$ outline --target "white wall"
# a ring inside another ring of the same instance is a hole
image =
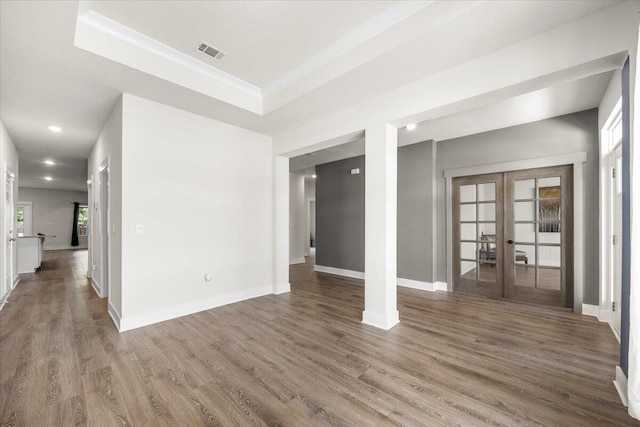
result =
[[[122,267],[121,263],[122,257],[122,242],[121,231],[122,205],[121,201],[122,183],[122,122],[123,108],[121,98],[111,113],[90,155],[88,162],[88,174],[93,183],[93,201],[99,203],[101,194],[99,170],[102,164],[108,159],[110,160],[110,182],[111,202],[110,206],[111,222],[109,229],[111,230],[110,261],[110,270],[109,311],[116,310],[118,318],[122,307]],[[100,289],[101,266],[99,261],[101,242],[99,213],[94,202],[94,206],[91,210],[92,256],[94,267],[92,273],[92,277]],[[115,232],[111,227],[115,225]]]
[[[124,93],[123,98],[122,181],[127,184],[122,187],[122,289],[121,331],[211,308],[231,302],[271,293],[273,289],[273,234],[272,144],[269,137]],[[136,225],[144,226],[144,235],[136,235]],[[205,274],[211,274],[211,281],[205,281]]]
[[[45,238],[44,249],[66,249],[71,248],[71,240],[74,209],[73,202],[87,205],[87,193],[83,192],[62,190],[40,189],[20,187],[18,197],[20,201],[33,201],[32,214],[33,221],[32,226],[33,234],[40,233],[57,236]],[[87,248],[87,238],[80,237],[78,248]]]
[[[306,231],[305,184],[305,176],[294,173],[289,173],[289,189],[290,193],[289,200],[289,214],[290,228],[289,237],[290,241],[289,248],[289,264],[304,263]]]
[[[18,181],[19,176],[18,163],[18,153],[12,141],[3,124],[0,121],[0,186],[2,195],[0,197],[1,202],[0,211],[0,235],[2,238],[2,244],[0,244],[0,278],[0,304],[4,301],[10,290],[5,281],[5,270],[7,263],[6,258],[8,255],[5,251],[5,243],[8,238],[5,223],[5,178],[6,180],[5,165],[15,174],[13,195],[14,193],[14,207],[17,207],[18,195]],[[16,245],[14,241],[13,248],[13,268],[15,278],[14,283],[18,276],[17,269],[17,255]],[[17,237],[17,230],[14,223],[13,230],[13,235]]]

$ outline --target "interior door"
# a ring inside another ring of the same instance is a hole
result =
[[[503,174],[489,174],[476,176],[457,178],[453,180],[453,189],[454,207],[453,211],[454,227],[454,243],[453,247],[454,265],[454,286],[456,290],[496,297],[502,297],[504,293],[503,270],[503,205],[502,201],[503,187]]]
[[[13,258],[14,252],[13,250],[16,239],[14,235],[14,207],[13,184],[14,180],[12,175],[8,172],[6,172],[5,205],[5,222],[4,226],[6,231],[5,252],[6,256],[5,275],[5,292],[12,288],[13,284],[13,266],[14,262]]]
[[[612,198],[611,203],[612,235],[611,239],[612,249],[611,265],[612,299],[612,325],[619,336],[621,332],[621,309],[622,267],[622,247],[621,243],[622,225],[622,147],[621,144],[613,151],[612,162],[612,167],[611,194]]]
[[[505,174],[505,241],[504,245],[505,283],[506,297],[528,302],[565,307],[573,307],[573,262],[572,255],[573,232],[572,170],[571,166],[556,167],[510,172]]]

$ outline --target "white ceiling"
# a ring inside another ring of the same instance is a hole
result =
[[[35,186],[64,186],[70,189],[85,189],[87,177],[43,168],[41,158],[50,157],[76,170],[82,159],[86,159],[120,93],[126,92],[272,136],[371,99],[430,75],[445,72],[451,68],[614,4],[608,1],[539,2],[535,1],[503,2],[496,1],[418,2],[363,1],[303,2],[224,2],[123,1],[1,2],[0,7],[0,116],[20,153],[20,182]],[[170,51],[194,61],[176,61],[175,66],[191,65],[183,80],[167,80],[161,70],[150,69],[136,62],[135,50],[125,52],[122,43],[133,41],[113,33],[98,47],[90,34],[80,25],[79,14],[113,20],[122,28],[126,27]],[[583,110],[597,98],[607,77],[601,76],[546,93],[564,100],[549,101],[546,110],[533,115],[516,114],[515,107],[525,112],[530,104],[502,99],[492,107],[492,127],[505,127],[514,121],[498,112],[507,107],[522,121],[545,115]],[[218,63],[193,51],[193,45],[202,39],[230,54]],[[42,182],[42,175],[49,172],[61,178],[52,184]],[[64,129],[59,135],[48,132],[47,125],[56,124]],[[566,97],[567,91],[579,91],[590,96]],[[190,84],[188,76],[201,76],[200,84]],[[434,122],[429,125],[434,133],[441,132]],[[464,132],[479,130],[470,124]],[[411,138],[400,132],[400,140]],[[120,63],[112,59],[121,54]],[[258,92],[246,91],[253,86]]]
[[[91,7],[94,11],[176,49],[208,63],[251,84],[261,87],[274,80],[339,39],[355,28],[390,6],[394,1],[338,1],[195,1],[188,4],[178,1],[156,1],[151,8],[149,2],[145,1],[95,1]],[[228,54],[223,60],[209,59],[193,49],[201,40]]]
[[[611,79],[613,72],[606,72],[585,78],[549,87],[475,108],[418,123],[417,128],[411,131],[404,128],[398,130],[399,147],[432,139],[445,143],[448,140],[533,122],[598,107]],[[304,175],[312,175],[317,165],[362,155],[365,153],[364,135],[359,135],[348,142],[295,157],[290,159],[290,171]]]

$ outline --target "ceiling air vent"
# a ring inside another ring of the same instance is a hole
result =
[[[201,42],[197,45],[196,49],[202,53],[212,58],[219,60],[223,58],[226,54],[223,52],[213,47],[206,43],[202,42]]]

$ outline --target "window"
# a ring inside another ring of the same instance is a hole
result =
[[[87,236],[88,226],[88,219],[89,221],[88,212],[88,206],[79,206],[78,223],[78,228],[77,232],[78,236]]]
[[[24,236],[25,227],[24,216],[24,207],[20,206],[17,209],[17,232],[19,237]]]

